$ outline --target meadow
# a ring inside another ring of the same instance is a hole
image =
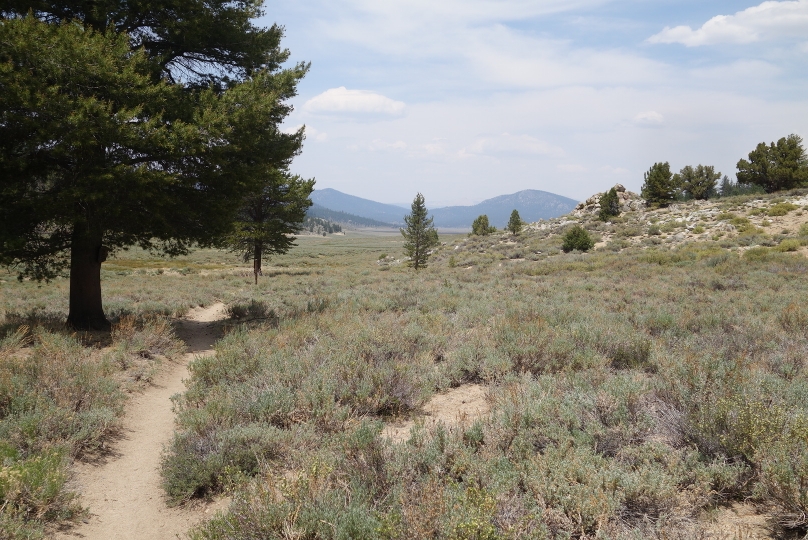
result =
[[[192,538],[420,538],[475,539],[514,538],[706,538],[715,517],[734,503],[753,505],[776,537],[802,537],[808,525],[808,307],[808,261],[800,250],[808,233],[751,227],[734,235],[706,231],[700,241],[678,242],[672,237],[685,226],[629,215],[612,223],[581,220],[602,241],[599,251],[562,253],[558,230],[533,228],[518,235],[444,236],[427,269],[416,273],[403,265],[400,237],[303,237],[292,253],[272,259],[256,287],[251,272],[230,254],[205,249],[170,262],[133,249],[104,264],[105,306],[118,331],[108,340],[65,334],[56,323],[66,315],[66,281],[42,285],[5,279],[0,290],[6,336],[0,347],[0,436],[2,452],[0,531],[13,538],[33,537],[54,523],[81,515],[80,503],[65,486],[71,459],[89,459],[111,435],[128,391],[147,380],[151,365],[179,350],[168,323],[191,307],[223,300],[230,308],[226,335],[216,344],[216,355],[193,361],[187,391],[176,398],[177,432],[163,459],[164,488],[174,505],[227,493],[232,499],[228,510],[189,532]],[[487,415],[436,425],[427,423],[422,409],[433,396],[476,383],[486,388]],[[403,419],[415,420],[415,428],[399,443],[385,436],[385,427]],[[740,199],[730,202],[716,222],[755,216]],[[74,431],[34,429],[50,418]]]

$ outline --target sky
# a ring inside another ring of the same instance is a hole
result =
[[[737,162],[757,145],[795,133],[808,140],[808,0],[765,1],[621,0],[280,0],[266,3],[259,24],[285,26],[284,46],[292,52],[290,62],[312,62],[309,74],[301,82],[284,130],[306,126],[306,143],[292,166],[293,173],[316,178],[316,189],[331,188],[384,203],[407,204],[421,191],[429,207],[474,204],[488,198],[534,188],[581,200],[618,183],[639,192],[645,171],[656,162],[669,162],[675,172],[687,165],[711,165],[734,180]]]

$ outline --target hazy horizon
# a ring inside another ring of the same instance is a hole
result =
[[[603,0],[477,0],[436,2],[413,1],[317,0],[273,3],[260,21],[284,25],[292,62],[311,61],[311,72],[301,83],[286,129],[307,125],[307,142],[292,171],[318,180],[316,184],[384,203],[402,205],[420,191],[435,206],[468,205],[502,194],[535,188],[579,200],[618,182],[638,192],[644,172],[656,161],[669,161],[674,172],[687,165],[710,164],[734,179],[736,163],[762,141],[769,142],[792,133],[808,136],[808,98],[805,94],[808,54],[808,0],[785,1]]]

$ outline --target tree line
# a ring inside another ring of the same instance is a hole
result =
[[[427,267],[428,259],[434,248],[440,244],[438,234],[433,223],[433,218],[427,216],[429,212],[425,205],[425,200],[422,194],[418,193],[411,205],[411,212],[404,217],[405,225],[400,231],[405,240],[404,249],[408,259],[406,264],[416,270]],[[473,222],[471,235],[479,235],[483,236],[491,234],[497,231],[496,227],[491,226],[487,215],[483,214],[477,217]],[[524,222],[515,208],[512,212],[506,229],[514,235],[518,234],[524,226]]]
[[[342,228],[340,224],[331,221],[323,218],[307,216],[301,226],[301,230],[306,230],[314,234],[320,234],[324,235],[342,232]]]
[[[257,281],[263,257],[288,250],[308,208],[314,181],[290,173],[291,160],[301,151],[306,131],[282,132],[280,125],[293,109],[289,103],[310,66],[306,63],[287,65],[291,53],[282,47],[283,27],[258,28],[252,22],[261,15],[261,0],[215,0],[67,2],[52,0],[17,0],[0,6],[0,264],[14,268],[20,277],[46,281],[69,271],[70,284],[68,324],[77,329],[108,329],[110,325],[103,311],[100,278],[101,263],[115,251],[136,245],[168,255],[186,254],[191,246],[219,246],[239,251],[252,262]]]
[[[644,175],[644,182],[641,193],[650,205],[663,206],[677,200],[706,199],[718,196],[728,196],[746,193],[771,193],[777,191],[791,189],[808,185],[808,157],[802,143],[802,138],[795,134],[791,134],[767,145],[764,141],[748,154],[748,159],[740,159],[737,164],[736,182],[731,181],[727,176],[715,171],[715,167],[702,165],[685,167],[675,174],[671,170],[668,162],[654,164]]]

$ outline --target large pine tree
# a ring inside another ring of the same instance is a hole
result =
[[[808,156],[802,144],[802,138],[794,133],[768,145],[763,142],[759,143],[755,149],[749,153],[748,160],[742,158],[737,164],[737,179],[739,184],[756,185],[761,186],[767,193],[808,185]]]
[[[406,227],[399,230],[405,239],[404,249],[409,258],[408,265],[417,270],[426,267],[431,248],[435,247],[439,242],[437,231],[433,225],[433,218],[428,217],[428,213],[423,195],[419,192],[411,204],[411,213],[404,217]]]
[[[274,171],[285,171],[302,146],[303,130],[287,135],[278,128],[291,109],[287,102],[309,67],[302,64],[282,69],[290,53],[280,48],[281,28],[258,29],[250,21],[261,14],[259,1],[238,2],[184,0],[149,2],[34,2],[21,0],[3,3],[0,27],[0,262],[17,267],[22,275],[44,280],[70,268],[70,309],[68,321],[76,329],[104,329],[110,327],[102,307],[100,267],[108,252],[135,244],[173,254],[185,253],[192,243],[211,243],[230,230],[238,209],[272,182]]]

